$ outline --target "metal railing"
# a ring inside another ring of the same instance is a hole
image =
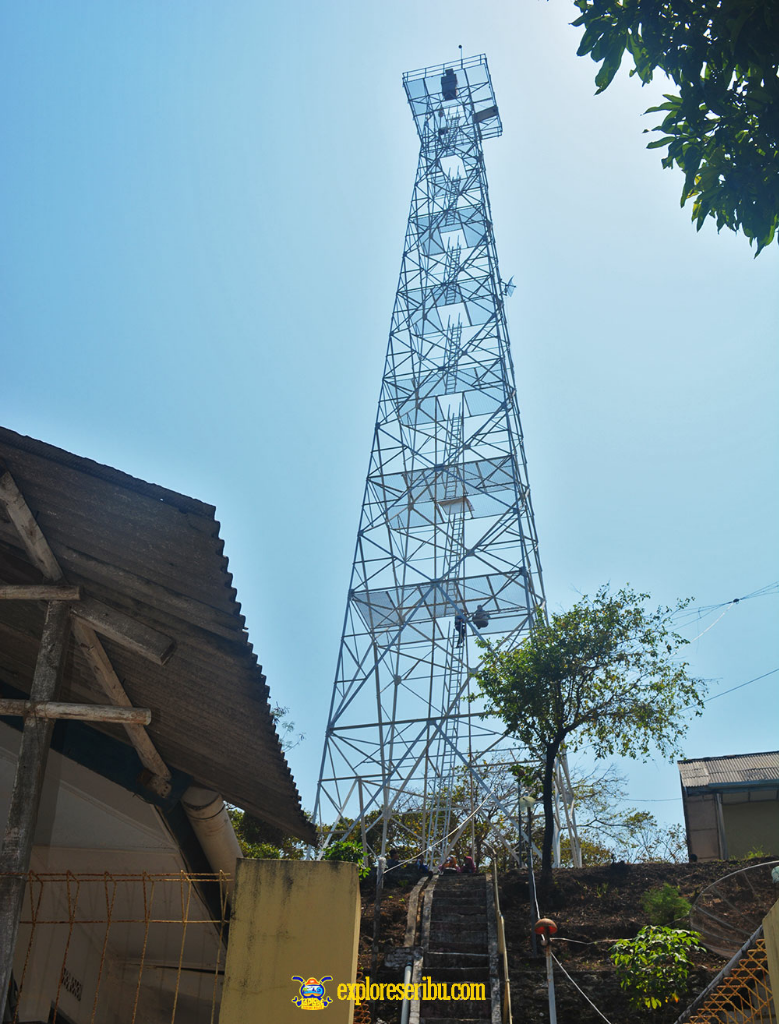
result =
[[[757,930],[709,985],[677,1020],[674,1024],[777,1024],[776,1010],[771,987],[765,941],[762,926]]]
[[[512,1024],[512,1015],[510,991],[509,970],[505,932],[504,918],[500,910],[498,880],[497,867],[493,862],[492,871],[496,915],[497,921],[498,951],[502,958],[503,976],[502,1024]]]

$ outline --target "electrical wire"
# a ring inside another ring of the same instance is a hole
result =
[[[550,937],[549,941],[552,943],[567,942],[582,945],[594,945],[606,943],[613,943],[621,940],[608,938],[599,940],[577,940],[567,937],[555,935]]]
[[[533,875],[533,883],[532,888],[534,899],[536,914],[536,919],[537,921],[541,920],[541,914],[538,902],[537,893],[537,887],[535,879],[535,872],[529,869],[529,873]]]
[[[554,954],[550,949],[550,954],[557,965],[566,977],[589,1004],[607,1024],[612,1024],[609,1020],[598,1008],[581,988],[568,973]]]
[[[702,703],[707,703],[717,698],[733,692],[765,678],[779,672],[779,666],[761,675],[736,686],[723,691],[721,691],[705,699]],[[687,707],[694,707],[691,705]]]
[[[687,625],[694,621],[699,621],[704,618],[723,608],[727,609],[736,604],[753,599],[779,593],[779,580],[742,596],[734,598],[728,601],[715,604],[699,606],[680,610],[671,616],[680,627]]]
[[[721,620],[729,610],[733,607],[735,602],[730,602],[716,619],[705,629],[690,641],[688,643],[693,643],[699,639]]]

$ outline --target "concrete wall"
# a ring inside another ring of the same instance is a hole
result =
[[[292,1001],[300,995],[300,984],[292,980],[293,976],[319,979],[330,976],[333,980],[325,983],[326,996],[333,1001],[326,1006],[328,1024],[353,1024],[353,1003],[337,999],[338,985],[356,980],[360,904],[357,866],[335,861],[308,862],[304,861],[242,860],[238,864],[219,1024],[304,1024],[308,1015]]]

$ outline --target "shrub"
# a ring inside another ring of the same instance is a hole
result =
[[[642,928],[634,939],[620,940],[614,943],[610,955],[616,967],[617,978],[621,988],[625,991],[633,1007],[637,1009],[645,1007],[657,1009],[672,1001],[677,1002],[687,989],[690,969],[693,965],[689,955],[693,950],[703,950],[699,945],[700,935],[695,932],[650,925]]]
[[[364,865],[363,849],[361,843],[348,840],[343,841],[334,841],[328,846],[323,855],[322,859],[355,863],[358,865],[360,878],[366,877],[369,871]]]
[[[755,858],[763,858],[769,856],[763,848],[759,845],[750,849],[746,854],[744,859],[748,860]]]
[[[677,887],[665,883],[661,888],[649,890],[642,897],[642,906],[648,917],[649,921],[652,925],[664,925],[673,926],[675,922],[683,920],[690,913],[691,905],[685,898],[681,896]]]

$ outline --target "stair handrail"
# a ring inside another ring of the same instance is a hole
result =
[[[509,971],[505,933],[504,919],[500,909],[497,864],[493,860],[492,865],[492,874],[494,893],[494,900],[497,922],[498,952],[502,955],[503,972],[502,1024],[512,1024],[512,1013],[510,992]]]

